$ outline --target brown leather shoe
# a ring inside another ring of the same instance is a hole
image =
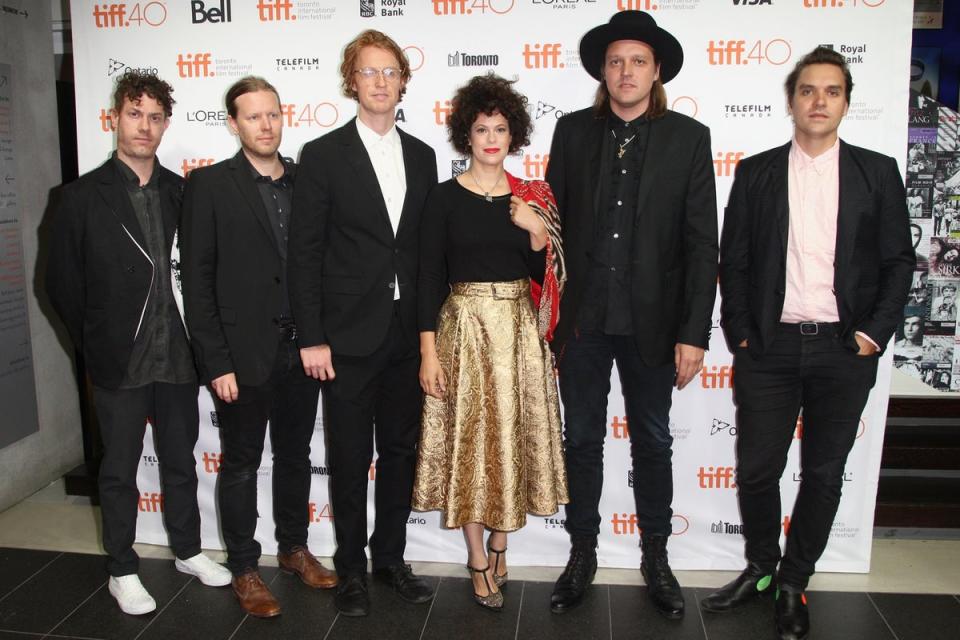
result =
[[[338,584],[338,578],[336,573],[324,567],[309,551],[306,547],[295,547],[289,554],[281,553],[277,555],[280,567],[287,572],[297,574],[304,584],[313,588],[326,589],[335,588]]]
[[[234,576],[232,580],[232,587],[239,600],[242,607],[247,613],[255,617],[264,618],[277,617],[281,612],[280,605],[256,571],[251,571],[238,576]]]

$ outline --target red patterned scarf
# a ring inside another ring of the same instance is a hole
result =
[[[531,279],[531,293],[534,303],[538,309],[538,323],[540,335],[550,341],[559,318],[559,304],[566,277],[561,235],[561,228],[557,205],[549,185],[544,181],[535,180],[531,181],[519,179],[507,173],[507,180],[512,193],[524,200],[543,221],[548,234],[546,249],[546,268],[542,286]]]

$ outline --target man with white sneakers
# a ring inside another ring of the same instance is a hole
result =
[[[170,254],[179,216],[184,180],[160,165],[155,154],[172,115],[172,87],[155,75],[129,72],[118,80],[111,117],[117,132],[117,150],[107,162],[66,187],[53,223],[46,286],[51,302],[62,319],[89,375],[104,451],[99,474],[99,492],[103,529],[103,545],[108,555],[109,591],[124,612],[136,616],[154,611],[156,603],[138,578],[138,556],[134,550],[139,494],[136,482],[146,423],[150,421],[156,440],[162,486],[164,520],[179,571],[195,576],[206,586],[230,585],[231,572],[200,554],[200,518],[196,495],[197,479],[193,451],[198,435],[198,383],[186,332],[173,297]]]

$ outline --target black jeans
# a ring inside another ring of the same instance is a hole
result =
[[[153,426],[157,456],[159,460],[163,516],[172,549],[178,558],[186,559],[200,553],[200,516],[197,501],[197,479],[194,449],[198,436],[199,415],[197,402],[198,388],[197,383],[183,384],[153,383],[130,389],[109,390],[94,386],[93,395],[104,449],[99,472],[99,488],[104,547],[108,555],[107,571],[116,577],[138,573],[139,558],[133,548],[140,495],[136,481],[141,456],[146,423],[149,419]]]
[[[821,325],[818,335],[801,335],[798,325],[780,325],[771,346],[762,355],[754,357],[745,349],[737,349],[734,360],[734,387],[738,427],[737,450],[737,487],[748,561],[771,573],[780,561],[780,581],[804,590],[827,541],[840,499],[846,458],[855,441],[861,415],[876,377],[878,356],[858,356],[841,342],[834,327]],[[780,479],[784,469],[801,407],[804,415],[801,445],[801,481],[790,522],[785,551],[781,562],[779,540],[781,529]]]
[[[669,415],[675,371],[673,363],[651,367],[643,363],[632,336],[618,336],[584,332],[574,335],[566,344],[559,365],[559,390],[564,407],[565,429],[565,452],[570,500],[566,508],[566,529],[573,536],[597,536],[600,529],[599,503],[603,484],[603,450],[607,427],[607,404],[612,366],[616,361],[626,408],[633,469],[633,483],[638,523],[645,533],[670,535],[671,529],[673,487],[672,468],[672,437],[669,430]]]
[[[422,400],[418,376],[420,362],[419,351],[410,337],[405,335],[395,304],[394,314],[388,334],[383,343],[369,356],[355,357],[333,354],[335,378],[323,385],[327,412],[328,463],[331,473],[331,498],[337,547],[333,562],[339,575],[364,574],[367,568],[367,493],[374,441],[377,453],[375,487],[375,528],[369,540],[373,570],[403,563],[406,540],[406,527],[410,512]]]
[[[288,553],[294,546],[306,546],[309,522],[309,498],[311,481],[310,442],[314,432],[319,393],[319,382],[304,373],[296,341],[283,340],[279,345],[272,374],[265,384],[253,387],[238,384],[238,400],[231,403],[216,401],[220,424],[222,455],[219,477],[218,496],[222,531],[228,554],[227,567],[236,575],[257,568],[262,546],[254,538],[257,522],[257,472],[260,465],[268,420],[273,454],[273,494],[274,516],[279,552]]]

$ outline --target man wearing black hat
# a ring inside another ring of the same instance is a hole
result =
[[[642,570],[655,608],[670,618],[682,617],[685,602],[668,562],[666,544],[671,531],[672,473],[669,416],[673,386],[682,389],[699,372],[708,343],[716,291],[718,247],[715,187],[709,130],[698,122],[668,110],[663,84],[678,75],[684,59],[679,42],[642,11],[623,11],[585,35],[579,44],[583,67],[600,82],[594,106],[562,117],[555,128],[547,176],[561,211],[569,277],[552,346],[557,352],[561,395],[565,411],[565,441],[570,495],[565,524],[573,542],[569,562],[556,584],[551,600],[551,610],[561,614],[579,603],[597,568],[596,548],[601,519],[598,508],[603,480],[603,448],[612,363],[617,363],[629,424],[637,519],[641,528]]]

